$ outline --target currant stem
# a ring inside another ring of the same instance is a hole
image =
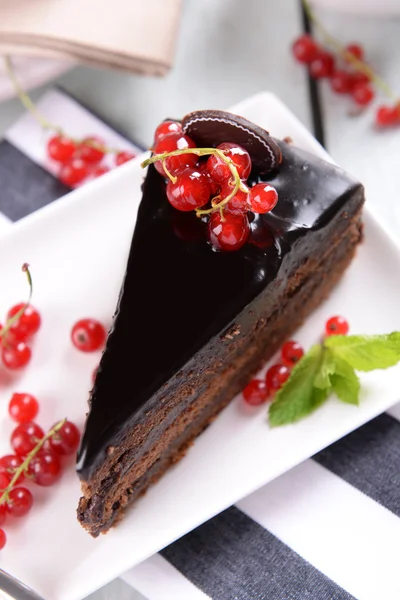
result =
[[[175,183],[177,178],[173,176],[165,169],[165,159],[169,157],[182,155],[185,154],[194,154],[198,156],[215,155],[219,156],[228,166],[233,176],[234,185],[231,193],[219,203],[213,204],[212,208],[203,210],[197,209],[195,214],[199,217],[219,210],[221,213],[221,217],[223,220],[223,209],[240,189],[246,190],[243,186],[237,169],[232,160],[225,155],[224,152],[216,148],[186,148],[188,149],[177,150],[156,155],[150,157],[141,163],[141,167],[144,168],[158,161],[161,161],[168,177]]]
[[[5,326],[0,332],[0,338],[4,338],[4,341],[6,341],[6,337],[12,326],[17,322],[27,309],[29,307],[33,292],[33,282],[28,263],[24,263],[22,266],[22,271],[26,273],[27,278],[29,287],[29,294],[27,302],[23,305],[21,309],[7,321]]]
[[[38,453],[46,442],[53,436],[63,427],[67,420],[68,419],[64,418],[51,428],[42,439],[40,439],[34,448],[29,453],[21,464],[16,470],[12,479],[9,484],[0,497],[0,506],[8,501],[9,494],[15,485],[19,478],[28,468],[31,461]]]
[[[305,11],[309,19],[315,25],[325,43],[329,46],[346,61],[351,63],[356,70],[367,75],[384,94],[389,98],[395,102],[399,102],[399,98],[383,78],[378,75],[370,66],[363,61],[358,59],[330,34],[316,16],[311,7],[309,0],[301,0]]]

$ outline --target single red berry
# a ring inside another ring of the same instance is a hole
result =
[[[31,358],[31,349],[23,342],[19,342],[14,345],[8,344],[2,348],[2,359],[3,363],[8,369],[13,370],[19,369],[25,367],[29,362]]]
[[[207,161],[203,162],[200,162],[196,167],[197,170],[205,176],[207,177],[210,184],[211,194],[212,196],[217,195],[220,190],[220,184],[213,180],[210,175],[207,166]]]
[[[367,106],[373,99],[375,95],[374,91],[370,85],[364,83],[360,83],[353,87],[352,88],[351,93],[354,100],[358,105],[363,106]]]
[[[66,185],[72,188],[81,183],[89,174],[89,168],[87,164],[79,158],[74,158],[68,163],[63,165],[58,175],[60,181]]]
[[[0,550],[1,550],[5,547],[6,543],[7,540],[6,535],[3,529],[0,529]]]
[[[265,381],[254,379],[244,388],[243,393],[244,400],[250,405],[255,406],[261,405],[267,400],[268,396],[268,389]]]
[[[283,344],[281,351],[281,357],[282,363],[286,366],[290,368],[294,366],[304,355],[304,351],[302,347],[297,341],[289,340]]]
[[[106,331],[101,322],[91,318],[86,318],[80,320],[74,324],[71,333],[72,342],[76,348],[84,352],[92,352],[102,348],[106,339]]]
[[[76,150],[76,145],[73,141],[66,137],[61,135],[57,135],[50,138],[47,143],[47,151],[50,158],[60,163],[64,164],[69,162],[72,158]]]
[[[357,71],[358,72],[351,73],[350,76],[350,92],[354,88],[360,84],[366,84],[370,82],[370,80],[369,76],[364,73]]]
[[[12,419],[19,423],[33,421],[37,414],[39,409],[39,405],[35,397],[30,394],[22,393],[14,393],[9,403],[9,413]]]
[[[81,160],[88,165],[94,165],[99,163],[103,158],[105,154],[104,147],[105,146],[104,141],[100,138],[96,136],[90,136],[83,139],[81,143],[78,145],[75,157]]]
[[[22,464],[23,460],[20,456],[14,455],[6,455],[0,458],[0,474],[3,474],[11,481],[16,471]],[[20,485],[24,479],[24,475],[22,472],[16,481],[16,485]]]
[[[278,201],[278,193],[274,187],[266,183],[260,183],[253,186],[250,190],[249,203],[252,211],[256,213],[263,214],[270,212],[276,205]]]
[[[10,515],[14,517],[22,517],[26,515],[30,510],[33,504],[33,495],[27,488],[23,487],[16,487],[11,490],[9,494],[9,498],[7,504],[7,510]]]
[[[330,53],[325,51],[321,51],[318,55],[310,64],[310,73],[313,78],[317,79],[330,77],[334,71],[335,64],[335,60],[334,56]]]
[[[344,317],[340,316],[332,316],[326,323],[325,328],[327,336],[336,335],[346,335],[349,330],[349,323]]]
[[[44,433],[40,426],[39,426],[34,422],[26,422],[28,423],[23,423],[17,426],[12,433],[10,442],[13,450],[19,456],[26,456],[30,451],[34,449],[38,442],[44,437]]]
[[[9,477],[5,474],[4,473],[0,473],[0,496],[2,495],[2,491],[3,491],[8,487],[11,480],[11,477]]]
[[[280,389],[280,387],[288,380],[290,373],[289,367],[279,363],[274,365],[269,368],[266,374],[266,384],[269,390],[274,392]]]
[[[292,48],[292,52],[297,61],[307,64],[311,62],[316,59],[320,51],[318,44],[314,40],[310,35],[304,34],[294,41]]]
[[[346,46],[346,50],[351,54],[357,59],[361,61],[363,61],[364,57],[364,51],[361,45],[354,43],[353,43]]]
[[[246,215],[239,213],[230,213],[224,212],[224,216],[222,219],[220,212],[213,212],[208,223],[208,232],[209,240],[215,249],[223,251],[232,251],[239,250],[246,243],[250,233],[249,223]]]
[[[216,147],[217,149],[223,151],[227,158],[231,159],[238,172],[240,179],[246,180],[250,174],[252,166],[250,155],[244,148],[234,143],[225,142]],[[222,158],[215,154],[212,154],[207,161],[207,168],[213,180],[221,184],[231,179],[232,177],[232,173],[227,163]]]
[[[28,469],[28,474],[36,484],[46,487],[54,484],[61,476],[61,464],[58,455],[49,450],[43,450],[33,458],[30,463]]]
[[[197,170],[190,168],[186,168],[177,174],[175,184],[169,179],[166,188],[166,192],[168,200],[173,207],[181,211],[187,212],[203,206],[207,204],[211,196],[211,190],[208,178]]]
[[[7,511],[6,506],[5,504],[1,504],[0,507],[0,527],[5,523],[7,515]]]
[[[111,171],[110,170],[108,167],[101,165],[97,165],[99,166],[95,166],[91,171],[91,174],[93,178],[97,178]]]
[[[331,77],[330,81],[332,90],[340,94],[344,94],[348,93],[351,89],[352,85],[351,75],[347,72],[339,69],[334,71]]]
[[[153,148],[153,154],[160,154],[177,150],[183,150],[196,147],[196,145],[192,139],[182,133],[169,133],[156,142]],[[198,158],[195,154],[188,153],[166,158],[165,161],[165,165],[169,172],[173,175],[177,174],[181,170],[186,167],[193,167],[196,165]],[[157,161],[154,165],[156,169],[162,176],[166,177],[163,165],[161,161]]]
[[[242,182],[242,186],[248,191],[245,191],[240,188],[236,193],[230,200],[228,204],[224,206],[224,211],[231,213],[245,213],[249,211],[250,207],[248,202],[249,200],[249,190],[247,186]],[[227,198],[232,192],[234,187],[232,181],[228,179],[222,186],[220,193],[220,199],[218,202]]]
[[[115,162],[116,166],[119,166],[135,158],[136,154],[132,152],[128,151],[121,151],[116,154],[115,158]]]
[[[58,455],[69,455],[75,453],[78,447],[80,439],[80,433],[76,425],[70,421],[66,421],[62,427],[50,438],[49,443],[51,449]]]
[[[16,322],[11,325],[10,330],[16,340],[25,341],[35,334],[39,329],[41,325],[41,317],[39,311],[33,306],[30,303]],[[13,318],[25,305],[25,303],[20,303],[13,306],[7,313],[7,320]]]
[[[154,138],[156,142],[158,141],[167,135],[171,133],[182,133],[182,124],[175,121],[168,120],[161,123],[156,129]]]
[[[396,124],[400,124],[400,111],[398,107],[383,106],[378,107],[376,114],[376,125],[380,127],[390,126]]]

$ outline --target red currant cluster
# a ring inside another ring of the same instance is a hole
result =
[[[330,80],[331,89],[336,93],[350,95],[356,104],[361,107],[367,107],[375,97],[375,92],[372,86],[372,77],[364,71],[357,68],[361,64],[367,66],[364,62],[364,49],[358,44],[350,44],[344,48],[343,56],[339,57],[343,65],[337,65],[338,58],[319,44],[310,35],[306,34],[298,38],[292,45],[292,52],[298,62],[308,65],[311,76],[316,79],[326,78]],[[400,124],[400,102],[394,106],[378,106],[375,119],[377,125],[381,127]],[[372,72],[368,67],[367,71]]]
[[[7,323],[13,323],[10,325],[6,325],[6,331],[0,323],[0,331],[5,331],[1,338],[1,356],[3,364],[9,369],[13,370],[21,368],[27,365],[31,359],[32,351],[28,344],[39,329],[41,324],[41,318],[39,313],[31,304],[19,303],[12,307],[7,314]]]
[[[129,151],[116,151],[108,149],[103,140],[96,136],[87,137],[78,142],[64,135],[59,134],[50,138],[47,143],[47,152],[49,157],[60,165],[58,176],[61,182],[68,186],[73,188],[81,184],[86,180],[96,178],[108,172],[110,168],[102,163],[104,157],[106,153],[112,151],[115,155],[115,166],[119,166],[135,158],[135,154]]]
[[[62,458],[75,453],[79,445],[80,433],[76,425],[66,419],[58,423],[45,434],[41,427],[34,420],[39,412],[39,404],[35,397],[26,393],[14,393],[9,403],[9,414],[18,424],[12,433],[10,441],[13,453],[0,457],[0,526],[2,526],[8,517],[25,517],[33,506],[33,495],[29,488],[21,485],[24,481],[47,487],[53,485],[60,477],[62,473]],[[6,545],[6,533],[0,528],[0,550]]]
[[[264,380],[260,379],[254,379],[243,389],[243,397],[246,403],[252,406],[257,406],[264,403],[273,396],[289,378],[291,370],[304,355],[304,350],[298,342],[291,340],[284,343],[281,349],[280,356],[280,362],[273,365],[268,369]],[[325,324],[325,336],[338,335],[347,335],[349,328],[348,322],[342,316],[333,316]]]
[[[247,241],[250,234],[249,212],[264,214],[272,210],[278,201],[277,190],[267,183],[259,183],[250,188],[246,185],[252,166],[250,155],[245,149],[234,143],[224,142],[216,148],[197,148],[193,140],[184,134],[180,123],[172,121],[164,121],[156,129],[153,147],[155,169],[164,177],[168,178],[166,193],[169,202],[176,209],[183,212],[194,211],[201,217],[208,214],[208,239],[215,249],[225,251],[239,250]]]

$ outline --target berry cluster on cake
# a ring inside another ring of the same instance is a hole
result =
[[[93,537],[106,531],[122,517],[126,507],[134,501],[175,462],[183,456],[192,442],[246,384],[252,376],[331,291],[352,259],[362,236],[361,211],[365,199],[362,185],[343,170],[287,143],[273,138],[265,130],[239,116],[220,111],[198,111],[185,116],[181,122],[166,121],[157,128],[153,153],[143,186],[143,194],[113,326],[109,334],[90,399],[89,411],[77,461],[83,496],[79,502],[78,519]]]

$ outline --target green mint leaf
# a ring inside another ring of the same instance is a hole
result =
[[[360,381],[353,368],[350,364],[338,356],[333,355],[334,360],[335,372],[331,374],[330,379],[333,390],[340,400],[349,404],[358,405],[359,403]]]
[[[396,365],[400,360],[400,332],[395,332],[385,335],[359,336],[333,336],[326,338],[324,343],[325,347],[331,349],[335,356],[339,357],[348,363],[354,369],[362,371],[369,371],[377,369],[384,369]]]
[[[335,373],[336,368],[334,355],[332,351],[326,348],[323,351],[322,361],[319,372],[316,375],[314,381],[314,387],[321,389],[331,389],[331,375]]]
[[[330,386],[323,389],[314,387],[314,381],[321,368],[323,360],[323,350],[321,345],[317,345],[312,347],[308,353],[297,363],[285,385],[278,391],[273,402],[270,407],[269,412],[269,422],[272,427],[286,424],[293,423],[307,416],[322,404],[327,398],[330,391]]]

